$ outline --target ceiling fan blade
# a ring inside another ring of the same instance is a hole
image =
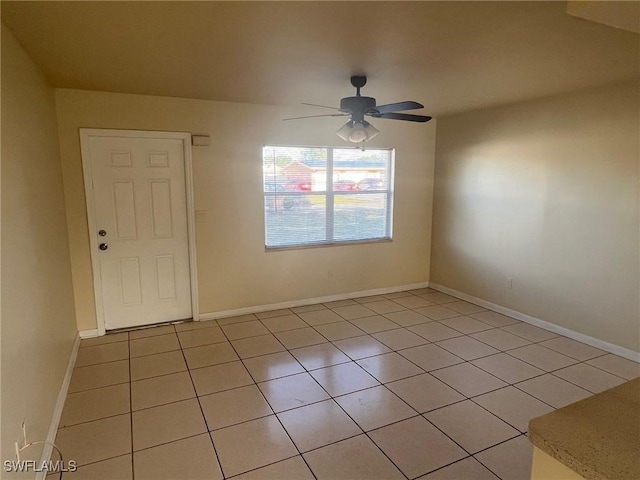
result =
[[[315,104],[308,103],[304,103],[303,101],[302,105],[309,106],[324,108],[335,110],[339,110],[339,108],[335,107],[328,106]]]
[[[380,113],[389,113],[393,112],[410,110],[424,108],[422,104],[412,101],[404,101],[395,103],[376,106],[375,109]]]
[[[349,116],[349,114],[339,113],[341,114],[326,114],[318,115],[304,116],[298,117],[284,118],[283,121],[294,120],[310,118],[327,117],[338,117]]]
[[[385,113],[369,115],[376,118],[391,119],[418,122],[427,122],[433,118],[429,116],[416,115],[399,113],[395,113],[389,112],[391,113]]]

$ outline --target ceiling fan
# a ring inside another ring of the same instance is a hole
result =
[[[305,105],[336,110],[342,113],[316,115],[288,118],[283,120],[293,120],[322,117],[331,117],[350,116],[349,121],[336,132],[339,137],[346,141],[354,143],[366,142],[380,133],[375,127],[365,120],[365,116],[376,118],[399,120],[417,122],[428,122],[432,117],[428,116],[399,113],[404,111],[425,108],[422,104],[412,101],[406,101],[382,105],[376,105],[376,98],[361,96],[360,89],[366,85],[367,80],[366,76],[352,76],[350,79],[352,86],[356,88],[356,96],[341,98],[339,108],[307,103],[302,103]]]

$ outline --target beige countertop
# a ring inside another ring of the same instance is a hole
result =
[[[639,378],[529,421],[529,436],[532,443],[546,453],[588,480],[640,480],[640,378]]]

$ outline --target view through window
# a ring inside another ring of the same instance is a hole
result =
[[[265,243],[267,248],[274,248],[341,243],[347,242],[391,239],[393,175],[393,149],[367,149],[318,147],[264,146],[263,151],[263,179],[266,236]]]

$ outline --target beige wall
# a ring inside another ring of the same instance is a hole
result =
[[[425,125],[379,120],[375,125],[383,132],[372,142],[371,147],[396,147],[396,184],[393,242],[270,252],[264,252],[264,233],[261,150],[264,144],[323,145],[344,145],[334,132],[341,126],[341,119],[319,119],[282,123],[282,119],[305,111],[275,107],[196,100],[69,90],[56,90],[56,97],[78,326],[80,330],[96,328],[95,309],[78,129],[82,127],[177,131],[211,135],[211,147],[193,147],[195,210],[205,212],[203,221],[196,225],[200,311],[206,313],[428,281],[435,122]]]
[[[639,276],[639,112],[638,83],[607,87],[586,92],[462,114],[442,119],[438,122],[431,267],[431,281],[625,348],[640,351]],[[513,289],[505,288],[505,277],[513,277]]]
[[[14,443],[19,437],[21,423],[26,417],[28,441],[45,440],[76,335],[69,256],[53,89],[47,85],[41,74],[8,30],[2,25],[2,75],[1,81],[2,169],[2,271],[1,275],[2,293],[1,367],[2,385],[2,460],[14,459]],[[23,452],[25,458],[39,458],[38,448]]]

